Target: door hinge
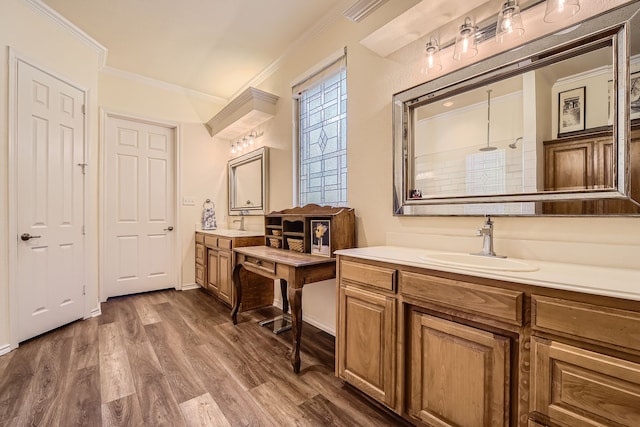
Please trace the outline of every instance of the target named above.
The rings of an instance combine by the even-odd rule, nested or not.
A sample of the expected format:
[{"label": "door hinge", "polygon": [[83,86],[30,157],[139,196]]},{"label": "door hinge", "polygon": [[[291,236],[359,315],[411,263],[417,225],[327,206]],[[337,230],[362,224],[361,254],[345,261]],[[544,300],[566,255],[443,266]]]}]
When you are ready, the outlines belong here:
[{"label": "door hinge", "polygon": [[82,108],[82,114],[85,115],[86,115],[86,106],[87,105],[83,104],[81,110]]},{"label": "door hinge", "polygon": [[78,163],[77,165],[81,167],[82,169],[82,174],[85,175],[86,173],[86,167],[89,165],[86,163]]},{"label": "door hinge", "polygon": [[86,287],[87,286],[83,285],[83,289],[82,294],[85,295],[86,295]]},{"label": "door hinge", "polygon": [[82,225],[81,230],[82,235],[85,235],[86,233],[85,229],[85,225]]}]

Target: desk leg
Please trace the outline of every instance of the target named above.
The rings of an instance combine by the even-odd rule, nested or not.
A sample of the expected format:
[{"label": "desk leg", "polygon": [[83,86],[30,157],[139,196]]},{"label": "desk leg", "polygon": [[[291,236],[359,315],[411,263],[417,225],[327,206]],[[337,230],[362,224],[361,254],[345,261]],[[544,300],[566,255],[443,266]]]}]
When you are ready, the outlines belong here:
[{"label": "desk leg", "polygon": [[300,373],[300,345],[302,329],[302,306],[301,302],[302,298],[302,288],[294,288],[290,286],[288,290],[289,304],[291,309],[291,313],[293,338],[293,346],[291,351],[290,360],[293,367],[293,371],[296,373]]},{"label": "desk leg", "polygon": [[241,303],[242,289],[240,281],[240,271],[243,266],[242,263],[238,263],[235,267],[233,271],[233,280],[236,293],[236,297],[235,304],[231,312],[231,316],[233,324],[236,325],[237,323],[237,315]]}]

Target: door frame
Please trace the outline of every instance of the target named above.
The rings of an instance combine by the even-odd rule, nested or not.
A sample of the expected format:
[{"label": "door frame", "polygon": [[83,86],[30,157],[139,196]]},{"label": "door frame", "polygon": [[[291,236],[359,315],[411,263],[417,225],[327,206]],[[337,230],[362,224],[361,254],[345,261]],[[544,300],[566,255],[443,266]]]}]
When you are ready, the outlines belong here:
[{"label": "door frame", "polygon": [[[89,89],[77,84],[71,79],[40,64],[14,48],[9,47],[8,100],[8,205],[8,220],[9,256],[8,265],[9,295],[9,343],[10,349],[18,348],[18,285],[17,279],[18,263],[18,242],[17,209],[18,179],[17,154],[18,142],[17,138],[18,108],[18,63],[22,62],[43,72],[81,91],[84,95],[85,113],[83,119],[83,138],[84,162],[89,164],[90,154],[88,141],[89,130],[90,104],[91,94]],[[96,301],[97,306],[92,306],[91,299],[92,292],[88,289],[92,283],[91,278],[96,276],[93,271],[89,259],[95,252],[97,245],[97,236],[91,235],[88,219],[89,203],[88,197],[90,184],[90,173],[84,174],[83,188],[83,223],[85,228],[84,241],[83,265],[84,299],[84,319],[95,316],[100,315],[100,304]]]},{"label": "door frame", "polygon": [[99,258],[100,284],[99,298],[101,302],[106,301],[105,293],[106,281],[105,275],[106,257],[106,210],[105,195],[107,175],[106,161],[107,129],[107,121],[111,118],[128,120],[172,129],[174,133],[174,195],[175,199],[173,208],[174,212],[174,253],[175,290],[182,290],[182,285],[180,279],[182,275],[182,267],[180,262],[182,245],[181,241],[179,200],[181,200],[180,175],[181,128],[179,123],[175,122],[146,117],[100,107],[100,162],[101,172],[99,178],[99,216],[98,220],[100,232],[102,237],[99,241],[99,248],[100,254]]}]

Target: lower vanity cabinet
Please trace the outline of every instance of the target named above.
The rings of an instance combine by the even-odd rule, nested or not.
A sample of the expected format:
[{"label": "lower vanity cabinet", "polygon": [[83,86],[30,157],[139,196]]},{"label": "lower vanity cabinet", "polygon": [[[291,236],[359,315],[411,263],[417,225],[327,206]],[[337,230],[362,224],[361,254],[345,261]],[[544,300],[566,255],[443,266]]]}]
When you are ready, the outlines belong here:
[{"label": "lower vanity cabinet", "polygon": [[336,348],[337,375],[375,399],[391,408],[395,407],[396,349],[397,337],[396,333],[397,301],[395,294],[395,270],[371,265],[343,261],[339,264],[340,276],[339,286],[338,337]]},{"label": "lower vanity cabinet", "polygon": [[532,299],[532,323],[534,335],[531,339],[531,410],[534,417],[540,414],[552,424],[574,426],[640,426],[640,312],[559,298],[534,295]]},{"label": "lower vanity cabinet", "polygon": [[[235,264],[235,259],[233,248],[247,246],[264,246],[264,236],[230,237],[218,235],[213,232],[196,232],[196,282],[205,289],[229,306],[233,306],[235,302],[235,294],[232,275]],[[242,282],[250,289],[243,301],[240,311],[242,311],[273,304],[273,282],[248,272],[243,273],[251,276]]]},{"label": "lower vanity cabinet", "polygon": [[509,338],[416,311],[411,311],[411,319],[410,356],[408,370],[409,395],[408,396],[410,415],[429,425],[438,426],[509,426],[509,408],[510,342]]}]

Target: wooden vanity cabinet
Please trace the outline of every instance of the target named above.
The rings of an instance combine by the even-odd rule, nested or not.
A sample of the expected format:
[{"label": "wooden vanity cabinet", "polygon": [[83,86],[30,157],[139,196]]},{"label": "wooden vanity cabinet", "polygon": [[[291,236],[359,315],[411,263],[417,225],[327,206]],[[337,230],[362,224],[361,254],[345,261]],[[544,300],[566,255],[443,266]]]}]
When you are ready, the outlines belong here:
[{"label": "wooden vanity cabinet", "polygon": [[[230,307],[235,304],[235,294],[232,275],[235,264],[235,256],[232,248],[238,247],[264,245],[264,236],[234,237],[213,234],[216,232],[196,232],[196,282],[205,289]],[[247,287],[240,311],[244,311],[273,304],[273,282],[248,272],[242,272],[248,276],[243,282],[243,290]]]},{"label": "wooden vanity cabinet", "polygon": [[395,395],[397,326],[396,270],[377,266],[343,261],[339,265],[341,279],[338,284],[339,289],[338,334],[339,340],[336,344],[336,375],[343,379],[390,408],[394,408],[396,403]]},{"label": "wooden vanity cabinet", "polygon": [[532,380],[531,389],[531,412],[539,414],[560,425],[609,426],[640,426],[640,322],[640,312],[562,298],[533,295],[532,300],[532,326],[534,335],[531,340]]},{"label": "wooden vanity cabinet", "polygon": [[398,263],[377,261],[338,254],[338,306],[336,345],[336,375],[383,403],[407,420],[419,426],[496,427],[640,426],[640,302],[428,269]]}]

